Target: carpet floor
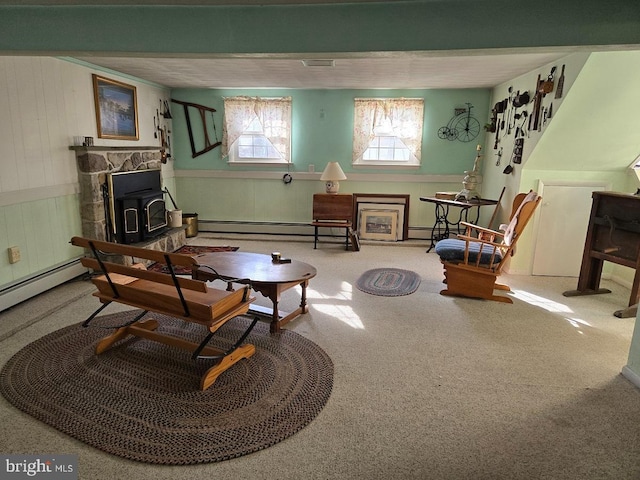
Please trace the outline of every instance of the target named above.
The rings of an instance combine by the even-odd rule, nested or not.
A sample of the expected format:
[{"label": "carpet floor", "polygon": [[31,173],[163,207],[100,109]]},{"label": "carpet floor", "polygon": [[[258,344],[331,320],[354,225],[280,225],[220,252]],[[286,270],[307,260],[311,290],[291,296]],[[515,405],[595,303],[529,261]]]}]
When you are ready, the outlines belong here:
[{"label": "carpet floor", "polygon": [[[284,327],[314,342],[326,352],[334,364],[333,387],[328,401],[313,421],[292,436],[268,448],[227,461],[180,466],[160,465],[132,461],[100,451],[22,412],[0,396],[0,453],[21,454],[50,452],[79,455],[78,479],[193,480],[209,479],[296,480],[636,480],[640,479],[640,392],[619,372],[628,362],[636,318],[617,318],[612,313],[627,305],[631,290],[604,278],[600,286],[612,290],[612,294],[565,297],[562,292],[576,288],[577,278],[505,274],[500,281],[512,287],[513,304],[442,296],[443,268],[436,253],[425,253],[429,241],[381,242],[365,241],[358,252],[346,251],[341,236],[313,248],[313,238],[236,234],[212,235],[201,232],[192,242],[201,245],[236,245],[240,251],[267,254],[275,251],[318,268],[307,290],[309,311]],[[0,366],[32,341],[86,318],[97,306],[93,284],[83,277],[0,313]],[[357,289],[355,283],[365,270],[390,266],[415,271],[422,279],[416,293],[398,297],[373,296]],[[283,292],[279,308],[290,312],[300,304],[299,287]],[[268,308],[270,300],[256,293],[256,302]]]}]

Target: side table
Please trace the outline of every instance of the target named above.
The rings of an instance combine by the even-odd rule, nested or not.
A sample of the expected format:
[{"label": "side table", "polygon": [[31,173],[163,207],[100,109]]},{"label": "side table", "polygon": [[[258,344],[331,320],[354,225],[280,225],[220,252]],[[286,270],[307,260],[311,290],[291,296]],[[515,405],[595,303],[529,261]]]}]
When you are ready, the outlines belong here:
[{"label": "side table", "polygon": [[[467,201],[461,201],[431,197],[420,197],[421,201],[435,203],[435,222],[432,229],[429,247],[427,253],[433,249],[438,241],[449,237],[452,226],[459,228],[460,222],[464,221],[469,223],[469,212],[475,208],[475,219],[472,218],[471,223],[477,223],[480,215],[480,207],[490,205],[497,205],[499,200],[482,199]],[[453,222],[449,220],[450,207],[455,207],[460,209],[457,221]]]}]

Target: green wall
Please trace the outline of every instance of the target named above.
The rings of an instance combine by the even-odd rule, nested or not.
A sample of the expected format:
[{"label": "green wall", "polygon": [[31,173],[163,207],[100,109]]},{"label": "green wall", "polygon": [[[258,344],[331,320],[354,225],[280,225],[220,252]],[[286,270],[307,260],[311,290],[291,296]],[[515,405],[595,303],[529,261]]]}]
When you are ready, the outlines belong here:
[{"label": "green wall", "polygon": [[[438,139],[437,132],[453,116],[455,108],[471,102],[473,114],[483,126],[488,118],[490,91],[483,89],[452,90],[205,90],[173,90],[171,98],[216,108],[213,119],[207,114],[209,137],[214,142],[212,121],[215,121],[218,138],[222,139],[223,98],[238,95],[254,95],[266,97],[291,96],[293,104],[292,119],[292,164],[289,169],[295,181],[285,186],[280,178],[288,169],[284,166],[232,166],[221,158],[220,147],[192,159],[183,106],[172,103],[174,169],[176,173],[176,188],[180,206],[184,210],[196,211],[203,220],[220,220],[282,222],[309,222],[312,193],[324,191],[319,176],[328,161],[338,161],[348,177],[341,185],[341,192],[410,194],[416,213],[410,216],[410,224],[432,224],[430,208],[424,216],[418,217],[419,196],[432,194],[441,189],[460,191],[463,171],[471,168],[476,154],[476,145],[485,139],[482,133],[474,140],[468,143]],[[352,167],[353,117],[353,100],[357,97],[398,97],[425,98],[425,110],[422,155],[421,167],[387,168]],[[204,145],[202,122],[194,108],[190,115],[197,150]],[[309,165],[314,165],[316,175],[309,175]],[[448,176],[455,176],[454,185],[447,184]]]},{"label": "green wall", "polygon": [[[473,163],[477,142],[482,143],[484,139],[482,132],[474,141],[466,142],[442,140],[437,137],[437,130],[448,122],[453,115],[455,107],[464,107],[467,101],[474,106],[472,113],[483,126],[489,117],[489,89],[443,90],[307,90],[265,89],[209,90],[175,89],[170,93],[173,99],[191,102],[215,108],[217,112],[213,114],[218,137],[222,140],[223,110],[223,97],[242,95],[269,97],[292,96],[292,171],[307,172],[310,164],[315,165],[315,170],[320,173],[328,161],[338,161],[346,174],[355,171],[361,172],[419,174],[460,174]],[[425,98],[425,112],[422,155],[422,166],[418,169],[399,168],[391,169],[351,167],[353,132],[353,115],[354,101],[356,97],[374,98]],[[172,103],[175,169],[265,170],[274,167],[230,166],[220,157],[220,147],[193,159],[191,153],[182,105]],[[196,110],[192,109],[190,115],[197,149],[204,145],[201,123]],[[209,137],[213,141],[211,118],[207,115]]]},{"label": "green wall", "polygon": [[[538,180],[547,180],[578,182],[600,181],[609,183],[613,191],[631,193],[635,192],[635,187],[630,185],[628,167],[640,153],[640,138],[638,134],[638,121],[636,113],[640,107],[640,91],[637,86],[640,78],[640,51],[598,52],[590,55],[561,103],[553,102],[558,108],[523,167],[520,183],[520,191],[537,188]],[[533,254],[533,238],[518,244],[519,252],[512,262],[513,268],[528,272],[528,262]],[[613,275],[629,279],[632,271],[626,267],[612,266]],[[484,174],[501,176],[502,174],[486,170]]]}]

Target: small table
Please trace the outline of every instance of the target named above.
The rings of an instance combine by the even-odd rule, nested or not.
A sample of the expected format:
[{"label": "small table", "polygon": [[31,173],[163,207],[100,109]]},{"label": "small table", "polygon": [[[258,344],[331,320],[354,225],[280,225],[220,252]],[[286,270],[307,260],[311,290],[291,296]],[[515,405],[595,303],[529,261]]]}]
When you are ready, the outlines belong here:
[{"label": "small table", "polygon": [[[461,221],[469,222],[468,216],[471,209],[475,207],[476,211],[475,219],[470,222],[475,224],[478,222],[481,206],[492,205],[496,205],[499,200],[480,199],[469,201],[462,201],[438,198],[434,197],[420,197],[421,201],[429,202],[435,204],[435,222],[431,234],[431,243],[427,253],[433,249],[437,241],[448,238],[450,234],[450,226],[455,226],[459,228]],[[451,222],[448,218],[450,206],[460,208],[458,219],[456,222]]]},{"label": "small table", "polygon": [[[289,263],[277,263],[273,261],[270,255],[244,252],[216,252],[199,255],[195,258],[201,266],[193,272],[193,278],[206,281],[218,278],[211,268],[223,279],[249,279],[250,281],[238,283],[250,283],[253,289],[271,300],[273,304],[273,309],[266,309],[260,306],[252,305],[250,312],[271,317],[270,330],[272,334],[278,332],[282,326],[298,316],[307,312],[306,295],[306,289],[310,279],[317,274],[315,267],[302,262],[293,260]],[[278,306],[282,292],[298,285],[302,286],[301,303],[297,309],[288,313],[279,311]]]}]

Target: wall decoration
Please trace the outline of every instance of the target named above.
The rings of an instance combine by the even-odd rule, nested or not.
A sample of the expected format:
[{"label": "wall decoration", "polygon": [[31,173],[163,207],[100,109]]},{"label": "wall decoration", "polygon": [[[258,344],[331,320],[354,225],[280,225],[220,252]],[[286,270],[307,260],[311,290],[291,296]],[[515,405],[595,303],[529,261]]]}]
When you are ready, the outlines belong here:
[{"label": "wall decoration", "polygon": [[166,125],[167,121],[173,119],[168,106],[167,100],[159,99],[160,108],[156,110],[156,114],[154,117],[154,138],[160,139],[161,150],[160,148],[162,163],[167,163],[168,159],[172,157],[171,150],[171,143],[170,136],[171,132]]},{"label": "wall decoration", "polygon": [[515,131],[515,138],[525,137],[525,136],[529,137],[529,134],[527,126],[528,113],[525,109],[522,113],[515,113],[514,117],[517,123]]},{"label": "wall decoration", "polygon": [[136,87],[114,80],[106,78],[93,74],[93,84],[98,137],[108,139],[135,140],[139,139],[137,108],[137,102]]},{"label": "wall decoration", "polygon": [[[171,99],[171,102],[179,104],[183,106],[184,112],[190,143],[192,154],[192,158],[202,155],[221,145],[221,141],[218,140],[218,136],[213,115],[216,109],[195,103],[187,102],[174,99]],[[202,129],[204,136],[204,146],[200,150],[196,150],[195,141],[193,133],[189,108],[196,108],[201,121]],[[208,111],[211,116],[213,128],[213,132],[215,137],[215,143],[211,143],[209,136],[209,131],[207,126],[206,115]]]},{"label": "wall decoration", "polygon": [[[496,103],[491,111],[490,123],[485,126],[485,130],[491,133],[495,133],[494,150],[497,150],[502,138],[512,136],[516,138],[528,136],[528,131],[526,126],[529,115],[526,109],[531,100],[531,96],[528,91],[522,92],[520,90],[514,91],[512,86],[508,88],[508,97]],[[500,119],[497,117],[501,115]]]},{"label": "wall decoration", "polygon": [[557,86],[556,88],[555,99],[559,99],[562,98],[563,94],[563,90],[565,78],[565,65],[563,64],[561,68],[561,74],[558,80]]},{"label": "wall decoration", "polygon": [[540,131],[542,126],[542,101],[545,96],[553,91],[554,85],[554,75],[557,67],[553,66],[546,80],[541,80],[541,75],[538,75],[534,99],[533,113],[529,121],[529,130]]},{"label": "wall decoration", "polygon": [[[509,101],[505,98],[495,104],[492,110],[492,123],[496,127],[491,131],[495,132],[495,136],[494,149],[498,149],[498,145],[500,138],[500,132],[504,129],[505,121],[505,113],[507,109]],[[502,120],[499,120],[497,116],[501,114],[502,116]]]},{"label": "wall decoration", "polygon": [[462,142],[468,142],[476,138],[480,131],[480,124],[478,120],[471,115],[472,104],[466,102],[467,108],[456,108],[454,111],[454,115],[445,126],[441,127],[438,131],[438,138],[453,141],[457,139]]},{"label": "wall decoration", "polygon": [[514,143],[513,156],[513,163],[516,164],[521,164],[522,160],[523,152],[524,138],[517,138]]}]

